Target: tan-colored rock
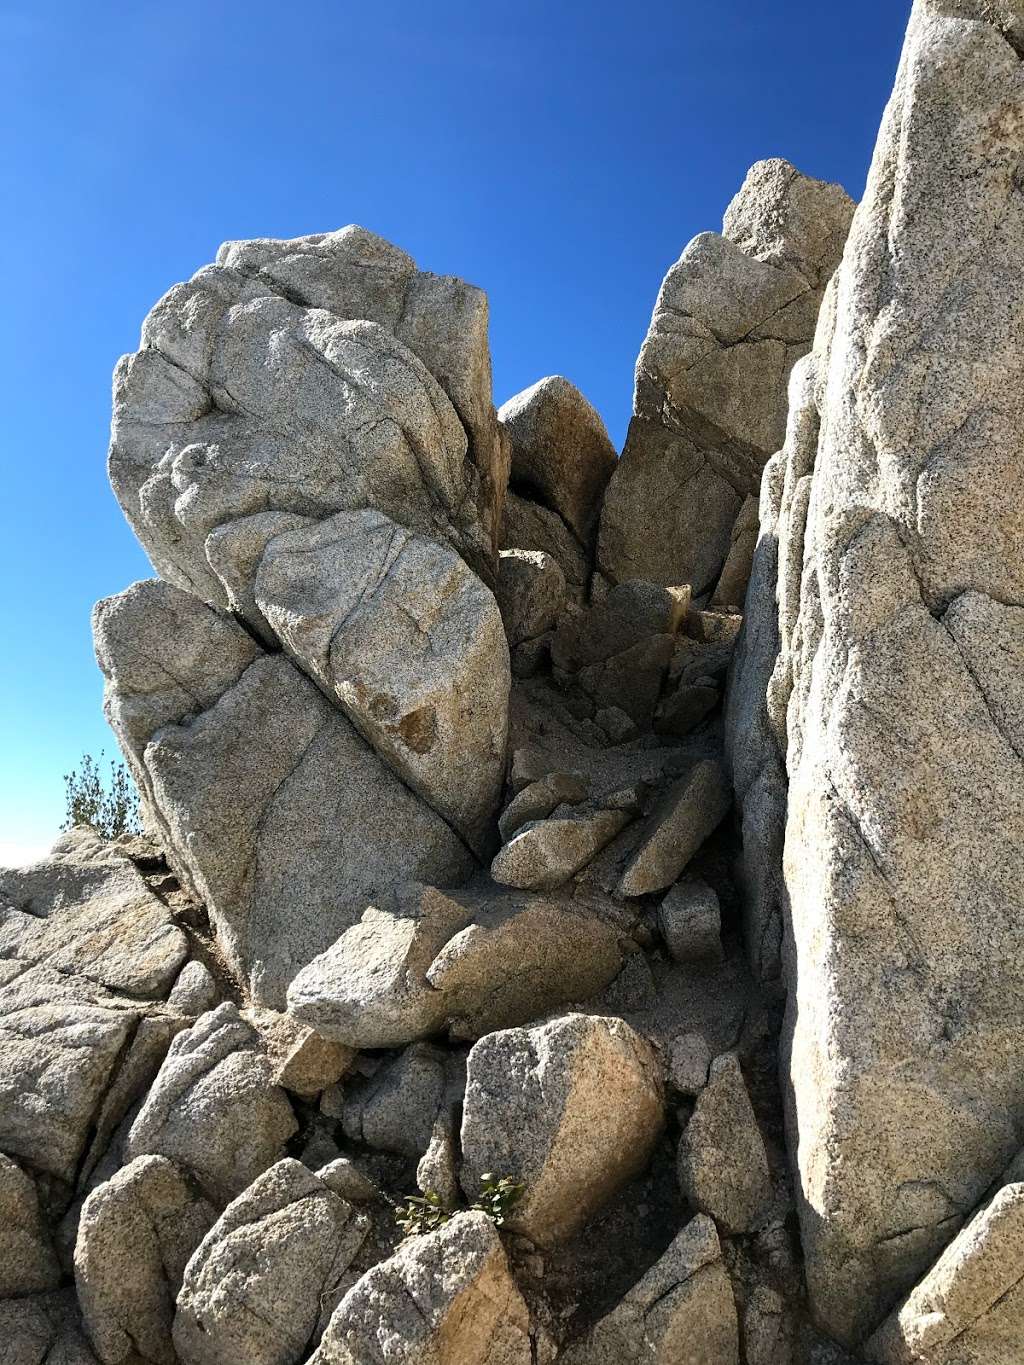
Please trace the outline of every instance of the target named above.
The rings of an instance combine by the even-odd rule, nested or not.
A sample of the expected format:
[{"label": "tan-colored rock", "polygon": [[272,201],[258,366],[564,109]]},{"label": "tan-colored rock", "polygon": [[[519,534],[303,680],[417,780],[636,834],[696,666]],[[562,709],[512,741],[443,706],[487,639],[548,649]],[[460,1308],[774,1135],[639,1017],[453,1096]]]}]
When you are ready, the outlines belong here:
[{"label": "tan-colored rock", "polygon": [[1011,1365],[1019,1358],[1024,1335],[1024,1184],[1008,1184],[962,1230],[915,1289],[872,1338],[866,1348],[867,1359],[890,1365],[910,1365],[911,1361],[929,1365]]},{"label": "tan-colored rock", "polygon": [[736,1235],[752,1232],[770,1209],[773,1193],[765,1149],[737,1058],[731,1053],[717,1057],[711,1066],[707,1085],[697,1096],[694,1112],[680,1138],[677,1166],[681,1190],[690,1205],[712,1216],[725,1231]]},{"label": "tan-colored rock", "polygon": [[189,944],[182,930],[174,923],[169,909],[151,892],[128,858],[89,826],[76,826],[59,838],[48,856],[31,868],[0,872],[0,956],[30,964],[44,963],[53,970],[86,977],[113,991],[122,991],[138,998],[165,998],[187,957]]},{"label": "tan-colored rock", "polygon": [[746,498],[734,523],[730,535],[730,547],[711,601],[713,607],[741,609],[745,600],[759,528],[758,513],[758,499],[751,495]]},{"label": "tan-colored rock", "polygon": [[275,1084],[305,1099],[313,1099],[347,1072],[355,1056],[353,1048],[322,1035],[293,1016],[255,1007],[244,1011],[244,1017],[257,1029],[272,1066],[272,1076]]},{"label": "tan-colored rock", "polygon": [[663,899],[658,909],[658,923],[667,948],[671,956],[678,961],[722,960],[724,954],[721,941],[721,916],[718,896],[710,886],[696,878],[688,878],[676,883]]},{"label": "tan-colored rock", "polygon": [[[325,950],[397,881],[416,880],[442,885],[466,877],[476,864],[466,844],[441,816],[410,790],[331,702],[283,654],[264,655],[236,623],[168,584],[153,581],[98,604],[93,620],[98,656],[107,675],[105,706],[180,879],[208,909],[222,949],[259,1004],[282,1010],[288,985],[299,969]],[[507,648],[497,620],[500,650]]]},{"label": "tan-colored rock", "polygon": [[631,818],[627,811],[591,810],[569,807],[559,816],[560,807],[547,819],[530,821],[520,829],[495,857],[491,865],[491,877],[501,885],[530,890],[547,890],[562,885],[583,868],[621,831]]},{"label": "tan-colored rock", "polygon": [[510,490],[506,496],[501,549],[519,549],[546,553],[561,569],[566,579],[567,595],[574,602],[581,603],[587,595],[591,573],[590,560],[587,552],[557,513],[535,501]]},{"label": "tan-colored rock", "polygon": [[75,1279],[87,1331],[101,1365],[177,1365],[171,1335],[175,1304],[187,1263],[217,1216],[215,1210],[174,1163],[160,1156],[143,1156],[129,1163],[90,1194],[82,1209],[75,1249]]},{"label": "tan-colored rock", "polygon": [[660,1070],[650,1046],[621,1020],[574,1013],[531,1029],[512,1029],[489,1034],[474,1045],[469,1058],[461,1137],[463,1154],[462,1183],[471,1198],[479,1192],[485,1172],[509,1176],[526,1188],[508,1216],[508,1228],[547,1246],[573,1233],[623,1184],[644,1168],[663,1125],[663,1097]]},{"label": "tan-colored rock", "polygon": [[189,1261],[177,1303],[173,1329],[174,1345],[184,1365],[293,1365],[303,1359],[323,1308],[366,1238],[370,1224],[367,1215],[355,1209],[296,1160],[286,1159],[267,1170],[224,1210]]},{"label": "tan-colored rock", "polygon": [[121,360],[115,375],[114,419],[109,463],[111,482],[129,520],[163,578],[225,607],[231,598],[206,553],[206,537],[234,521],[267,511],[321,517],[360,507],[375,507],[405,526],[450,540],[485,574],[491,573],[508,467],[492,404],[486,296],[460,280],[420,273],[405,252],[353,225],[337,232],[292,240],[225,243],[215,264],[167,292],[143,322],[141,350]]},{"label": "tan-colored rock", "polygon": [[484,1213],[461,1213],[436,1232],[407,1241],[392,1257],[371,1269],[349,1291],[333,1315],[310,1365],[444,1365],[532,1365],[529,1313],[511,1275],[499,1235]]},{"label": "tan-colored rock", "polygon": [[565,1365],[678,1365],[689,1361],[696,1365],[737,1365],[740,1359],[736,1308],[730,1277],[722,1258],[722,1248],[712,1219],[699,1214],[681,1231],[663,1255],[612,1311],[601,1318],[580,1341],[572,1344],[558,1359]]},{"label": "tan-colored rock", "polygon": [[538,780],[530,783],[517,792],[499,819],[499,831],[503,839],[508,841],[527,823],[548,817],[557,806],[564,805],[578,805],[586,799],[590,786],[583,775],[556,771],[546,774]]},{"label": "tan-colored rock", "polygon": [[558,1006],[588,999],[609,984],[619,971],[623,960],[622,935],[616,926],[572,899],[540,894],[503,893],[495,890],[475,900],[470,893],[459,893],[461,901],[473,906],[473,921],[454,935],[433,960],[426,974],[428,982],[443,999],[452,1037],[476,1039],[492,1031],[532,1022]]},{"label": "tan-colored rock", "polygon": [[665,889],[674,883],[703,843],[722,821],[731,806],[731,794],[720,765],[713,760],[702,760],[695,765],[689,774],[672,785],[650,816],[643,839],[624,872],[619,884],[619,895],[639,896]]},{"label": "tan-colored rock", "polygon": [[536,490],[540,502],[557,511],[582,544],[588,542],[595,524],[604,488],[615,467],[616,453],[599,414],[575,387],[559,375],[543,379],[507,401],[498,411],[498,419],[509,436],[511,452],[511,479],[516,486]]}]

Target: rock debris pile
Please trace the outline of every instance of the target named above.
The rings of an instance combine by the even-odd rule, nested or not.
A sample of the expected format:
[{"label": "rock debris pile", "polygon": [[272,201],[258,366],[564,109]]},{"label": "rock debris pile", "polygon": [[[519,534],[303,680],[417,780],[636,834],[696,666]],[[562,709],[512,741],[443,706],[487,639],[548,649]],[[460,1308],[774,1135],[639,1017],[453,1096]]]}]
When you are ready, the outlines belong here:
[{"label": "rock debris pile", "polygon": [[288,241],[237,241],[157,303],[115,375],[110,483],[159,576],[97,604],[93,626],[109,718],[141,793],[146,835],[110,841],[78,826],[37,867],[0,874],[0,1359],[8,1365],[1014,1365],[1024,1362],[1024,237],[1024,7],[1015,0],[918,0],[862,204],[778,159],[754,165],[716,232],[698,235],[665,277],[637,363],[634,414],[620,458],[590,402],[564,377],[547,377],[494,410],[485,295],[357,227]]}]

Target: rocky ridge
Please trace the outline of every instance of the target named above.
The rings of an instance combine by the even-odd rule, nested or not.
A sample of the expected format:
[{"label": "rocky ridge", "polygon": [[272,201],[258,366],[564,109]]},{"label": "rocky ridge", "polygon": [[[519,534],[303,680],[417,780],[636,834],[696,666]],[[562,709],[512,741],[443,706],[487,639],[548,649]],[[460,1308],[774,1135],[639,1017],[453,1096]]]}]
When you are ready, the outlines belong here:
[{"label": "rocky ridge", "polygon": [[37,867],[0,874],[0,1357],[11,1365],[604,1365],[1018,1365],[1024,1357],[1024,1030],[1021,781],[1020,397],[1024,10],[1012,0],[917,0],[863,203],[777,159],[754,165],[716,232],[697,236],[665,277],[637,365],[634,416],[619,459],[594,408],[566,378],[547,377],[494,410],[484,295],[358,227],[287,241],[236,242],[157,303],[115,375],[110,483],[159,575],[97,605],[93,623],[108,716],[140,789],[147,835],[111,842],[77,827]]}]

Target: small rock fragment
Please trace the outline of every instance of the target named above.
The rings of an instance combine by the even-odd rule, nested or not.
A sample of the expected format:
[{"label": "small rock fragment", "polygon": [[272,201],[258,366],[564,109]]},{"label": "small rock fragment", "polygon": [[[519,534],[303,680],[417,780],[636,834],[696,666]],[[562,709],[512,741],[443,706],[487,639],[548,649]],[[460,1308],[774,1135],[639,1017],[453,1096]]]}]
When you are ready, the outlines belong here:
[{"label": "small rock fragment", "polygon": [[718,961],[724,957],[721,941],[721,920],[718,896],[710,886],[696,878],[687,878],[675,884],[660,903],[658,914],[659,927],[669,952],[674,959],[680,962],[707,960]]},{"label": "small rock fragment", "polygon": [[765,1149],[736,1055],[728,1052],[713,1061],[707,1085],[698,1095],[694,1112],[680,1139],[677,1166],[681,1190],[690,1204],[709,1215],[726,1231],[735,1235],[751,1232],[770,1207],[773,1193]]},{"label": "small rock fragment", "polygon": [[669,1082],[672,1088],[686,1096],[695,1096],[706,1087],[712,1058],[711,1052],[703,1035],[699,1033],[682,1034],[674,1040],[671,1047],[669,1074]]},{"label": "small rock fragment", "polygon": [[731,790],[720,765],[715,760],[701,760],[690,773],[673,784],[650,817],[647,833],[621,878],[618,894],[625,896],[637,896],[652,893],[669,887],[685,869],[691,858],[725,817],[731,807]]},{"label": "small rock fragment", "polygon": [[627,812],[601,810],[587,813],[569,813],[565,817],[533,821],[524,826],[496,855],[491,865],[491,875],[498,883],[522,889],[541,890],[559,887],[581,869],[624,828],[631,818]]},{"label": "small rock fragment", "polygon": [[525,786],[516,794],[499,819],[499,832],[504,840],[509,841],[519,829],[529,822],[546,818],[558,805],[574,805],[586,800],[589,784],[581,774],[554,771]]}]

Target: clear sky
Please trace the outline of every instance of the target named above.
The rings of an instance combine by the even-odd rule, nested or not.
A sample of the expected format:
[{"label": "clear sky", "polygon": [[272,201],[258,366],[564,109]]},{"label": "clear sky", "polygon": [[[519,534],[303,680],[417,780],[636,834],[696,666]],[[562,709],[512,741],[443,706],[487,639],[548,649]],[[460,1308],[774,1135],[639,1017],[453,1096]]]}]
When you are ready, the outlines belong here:
[{"label": "clear sky", "polygon": [[715,228],[751,161],[777,154],[859,196],[899,52],[910,0],[863,0],[855,9],[814,0],[508,0],[246,1],[0,0],[0,158],[8,208],[2,218],[3,528],[0,573],[5,639],[0,677],[0,865],[45,850],[63,817],[62,775],[85,752],[116,748],[101,715],[101,684],[88,633],[91,603],[149,572],[105,481],[111,370],[119,354],[134,348],[144,313],[168,287],[211,259],[224,238],[301,235],[357,222],[403,246],[428,270],[459,274],[488,290],[497,403],[546,374],[566,374],[594,402],[620,446],[630,410],[633,365],[660,281],[691,235]]}]

